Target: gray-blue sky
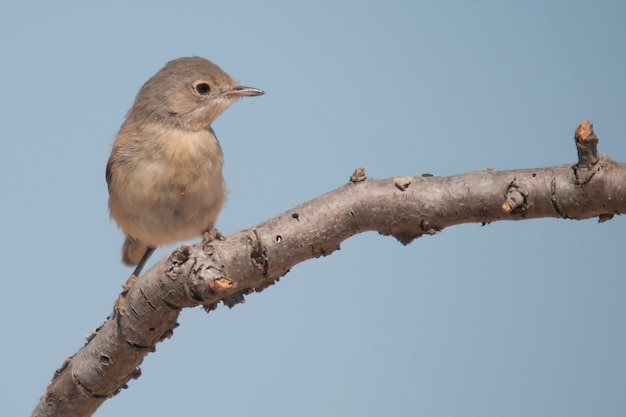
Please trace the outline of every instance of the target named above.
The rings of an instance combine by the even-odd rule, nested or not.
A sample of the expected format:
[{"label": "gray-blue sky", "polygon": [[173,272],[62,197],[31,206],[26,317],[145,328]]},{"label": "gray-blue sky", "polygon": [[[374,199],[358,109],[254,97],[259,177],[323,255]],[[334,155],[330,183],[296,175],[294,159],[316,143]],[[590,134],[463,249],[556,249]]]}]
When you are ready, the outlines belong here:
[{"label": "gray-blue sky", "polygon": [[[122,235],[108,216],[104,168],[115,133],[141,84],[167,61],[180,56],[199,55],[215,61],[240,82],[266,90],[265,96],[236,103],[214,125],[226,154],[225,176],[231,194],[217,224],[224,234],[250,226],[344,183],[355,167],[362,165],[374,178],[431,173],[447,175],[490,167],[500,170],[554,165],[575,162],[574,127],[587,117],[595,124],[601,151],[618,160],[626,160],[622,123],[626,108],[625,3],[604,1],[451,2],[187,2],[59,2],[4,3],[0,8],[2,67],[0,190],[2,196],[4,297],[0,310],[5,322],[1,349],[5,367],[0,384],[0,415],[26,415],[31,411],[57,366],[84,343],[84,336],[104,320],[130,270],[119,263]],[[374,416],[616,416],[626,414],[624,218],[603,224],[552,219],[454,227],[404,247],[391,238],[368,233],[345,242],[338,253],[297,266],[277,285],[231,310],[222,307],[208,316],[198,309],[183,312],[173,338],[159,345],[143,364],[143,376],[97,412],[97,416],[137,415]]]}]

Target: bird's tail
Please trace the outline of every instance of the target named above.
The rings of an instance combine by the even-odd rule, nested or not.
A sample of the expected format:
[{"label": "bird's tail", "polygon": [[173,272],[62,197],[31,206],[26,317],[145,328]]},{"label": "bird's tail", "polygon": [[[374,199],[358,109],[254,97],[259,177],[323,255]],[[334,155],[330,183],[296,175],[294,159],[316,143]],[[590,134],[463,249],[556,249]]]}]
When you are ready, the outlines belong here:
[{"label": "bird's tail", "polygon": [[122,259],[123,263],[129,266],[136,266],[140,262],[148,247],[147,245],[127,235],[122,249]]}]

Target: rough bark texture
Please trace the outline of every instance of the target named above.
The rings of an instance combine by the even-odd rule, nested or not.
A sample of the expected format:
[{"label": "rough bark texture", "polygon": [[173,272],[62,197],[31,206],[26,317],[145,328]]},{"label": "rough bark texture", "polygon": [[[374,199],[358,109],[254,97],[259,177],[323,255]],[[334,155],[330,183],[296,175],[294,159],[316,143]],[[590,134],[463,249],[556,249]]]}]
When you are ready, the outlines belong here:
[{"label": "rough bark texture", "polygon": [[518,220],[546,217],[581,219],[596,217],[601,221],[609,220],[613,215],[626,212],[626,164],[616,162],[597,152],[597,138],[590,123],[586,121],[576,129],[575,137],[579,158],[579,163],[548,168],[502,171],[485,170],[447,177],[428,175],[377,180],[366,179],[363,168],[357,169],[347,184],[254,227],[226,236],[224,240],[205,242],[193,246],[185,245],[157,263],[139,279],[130,278],[106,322],[89,336],[86,345],[59,367],[32,416],[90,416],[107,399],[126,387],[128,381],[141,375],[138,366],[159,341],[171,336],[181,308],[202,305],[209,311],[215,309],[220,301],[230,307],[242,302],[246,294],[260,291],[273,284],[293,266],[307,259],[328,255],[338,248],[342,241],[358,233],[373,230],[396,238],[405,245],[425,234],[436,234],[448,226],[473,222],[488,223],[501,220]]}]

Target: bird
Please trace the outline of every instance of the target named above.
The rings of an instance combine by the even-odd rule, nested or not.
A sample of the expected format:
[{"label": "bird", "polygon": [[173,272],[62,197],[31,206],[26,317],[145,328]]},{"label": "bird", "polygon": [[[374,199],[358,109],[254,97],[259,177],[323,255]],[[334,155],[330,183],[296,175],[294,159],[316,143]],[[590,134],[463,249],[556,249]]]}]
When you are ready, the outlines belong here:
[{"label": "bird", "polygon": [[242,86],[218,66],[205,58],[195,56],[172,59],[141,87],[114,141],[106,167],[106,178],[109,194],[108,204],[110,215],[126,236],[122,249],[123,264],[136,267],[132,276],[138,277],[156,247],[191,239],[215,231],[214,226],[226,198],[226,188],[222,173],[223,153],[219,142],[211,126],[215,119],[235,101],[242,97],[264,95],[264,90]]}]

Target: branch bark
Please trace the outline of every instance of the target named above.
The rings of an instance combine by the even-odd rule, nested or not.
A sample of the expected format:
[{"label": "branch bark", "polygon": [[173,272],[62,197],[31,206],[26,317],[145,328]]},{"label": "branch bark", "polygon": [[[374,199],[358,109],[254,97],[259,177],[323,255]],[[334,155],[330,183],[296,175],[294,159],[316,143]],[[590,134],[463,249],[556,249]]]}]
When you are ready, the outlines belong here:
[{"label": "branch bark", "polygon": [[278,281],[293,266],[305,260],[331,254],[347,238],[365,231],[377,231],[383,235],[392,235],[405,245],[422,235],[435,234],[452,225],[475,222],[486,224],[495,221],[550,217],[574,219],[598,218],[605,221],[626,211],[626,165],[597,152],[597,140],[590,122],[586,121],[576,128],[575,138],[579,159],[577,163],[546,168],[503,171],[486,170],[446,177],[437,177],[427,174],[416,177],[398,177],[382,180],[367,179],[362,168],[357,169],[347,184],[253,227],[229,235],[223,240],[183,246],[158,262],[139,279],[131,276],[106,322],[92,332],[84,346],[58,368],[32,416],[90,416],[107,399],[119,393],[129,381],[140,376],[139,365],[157,343],[172,336],[179,313],[183,308],[201,305],[208,311],[214,310],[220,301],[230,307],[243,302],[245,295],[262,290]]}]

